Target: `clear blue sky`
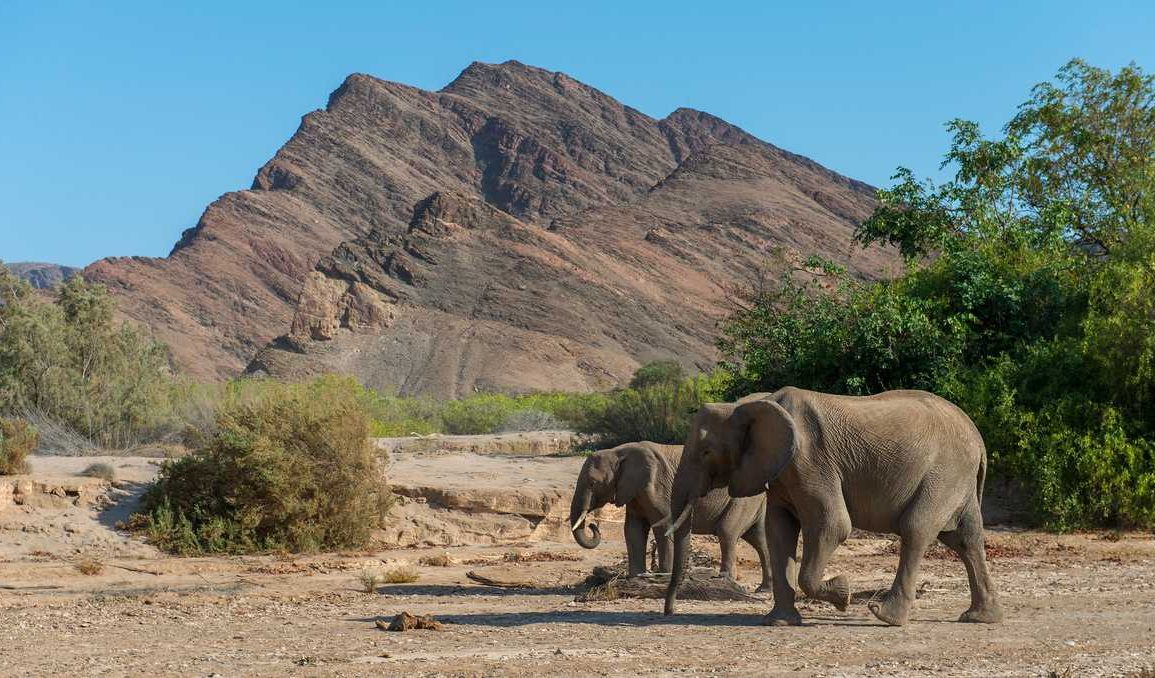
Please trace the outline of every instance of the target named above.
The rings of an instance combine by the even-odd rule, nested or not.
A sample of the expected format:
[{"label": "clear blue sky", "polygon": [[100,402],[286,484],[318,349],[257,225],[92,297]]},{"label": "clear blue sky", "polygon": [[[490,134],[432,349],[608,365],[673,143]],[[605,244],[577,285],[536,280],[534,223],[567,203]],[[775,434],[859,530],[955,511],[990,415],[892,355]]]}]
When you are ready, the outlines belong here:
[{"label": "clear blue sky", "polygon": [[844,174],[884,185],[897,164],[908,165],[920,174],[935,174],[947,141],[942,124],[952,117],[968,117],[993,128],[1003,124],[1034,83],[1048,78],[1072,56],[1114,69],[1130,61],[1155,70],[1155,3],[1149,2],[709,2],[411,2],[55,2],[51,0],[0,0],[0,260],[48,260],[78,266],[108,255],[166,255],[182,230],[194,224],[205,206],[225,191],[248,187],[255,172],[294,131],[302,115],[321,106],[349,72],[362,72],[431,89],[442,87],[470,62],[515,60],[568,73],[655,117],[684,105],[712,112],[779,146],[807,155]]}]

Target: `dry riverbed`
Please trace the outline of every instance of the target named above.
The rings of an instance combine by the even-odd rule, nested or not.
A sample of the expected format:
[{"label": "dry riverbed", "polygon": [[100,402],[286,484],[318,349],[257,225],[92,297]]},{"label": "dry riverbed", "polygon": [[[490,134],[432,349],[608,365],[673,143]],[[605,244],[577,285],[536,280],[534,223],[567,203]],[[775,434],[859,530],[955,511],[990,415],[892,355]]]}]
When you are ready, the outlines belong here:
[{"label": "dry riverbed", "polygon": [[[962,565],[937,549],[927,558],[914,620],[904,628],[882,627],[865,608],[872,591],[888,585],[898,558],[888,539],[854,537],[840,550],[829,572],[849,574],[858,596],[845,614],[825,604],[802,603],[805,625],[796,629],[759,626],[767,602],[683,602],[678,616],[662,617],[658,600],[618,600],[578,603],[571,588],[597,564],[611,564],[624,556],[624,544],[611,539],[595,552],[554,541],[442,548],[396,549],[305,557],[170,558],[116,531],[112,519],[122,511],[116,503],[88,508],[10,507],[0,519],[0,675],[452,675],[618,675],[725,672],[752,674],[863,675],[1127,675],[1155,665],[1155,546],[1150,535],[1054,535],[998,530],[989,532],[992,570],[1003,596],[1008,621],[994,627],[954,623],[969,599]],[[388,632],[376,625],[403,611],[432,616],[445,624],[441,631]],[[362,575],[413,569],[420,578],[411,584],[378,583],[370,593],[363,592]],[[532,588],[508,589],[481,586],[465,575],[471,571],[504,581],[519,581]],[[752,588],[757,579],[754,554],[743,545],[743,582]],[[132,485],[113,498],[131,501]]]}]

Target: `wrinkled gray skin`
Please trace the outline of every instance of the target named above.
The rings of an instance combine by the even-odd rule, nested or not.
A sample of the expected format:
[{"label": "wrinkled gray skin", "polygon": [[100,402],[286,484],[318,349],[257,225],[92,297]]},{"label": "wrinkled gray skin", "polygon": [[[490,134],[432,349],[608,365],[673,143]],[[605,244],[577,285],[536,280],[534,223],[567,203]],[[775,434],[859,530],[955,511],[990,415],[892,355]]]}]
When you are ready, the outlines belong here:
[{"label": "wrinkled gray skin", "polygon": [[[807,596],[832,603],[842,611],[850,602],[850,587],[844,575],[823,579],[828,559],[854,528],[900,535],[900,563],[893,585],[870,609],[880,619],[895,626],[907,623],[914,598],[919,565],[926,549],[936,538],[960,556],[968,575],[972,602],[959,621],[998,623],[1003,617],[985,561],[983,525],[980,509],[986,465],[985,446],[976,427],[963,411],[944,399],[922,391],[894,391],[866,397],[838,396],[786,387],[772,394],[754,394],[736,403],[705,405],[694,417],[682,461],[677,472],[671,510],[676,517],[691,500],[705,492],[724,487],[735,497],[767,495],[767,532],[772,559],[774,606],[764,622],[773,625],[799,625],[802,619],[795,605],[795,592],[784,575],[796,559],[800,532],[806,545],[797,582]],[[689,534],[684,525],[675,534],[674,572],[666,600],[665,614],[673,614],[676,589],[684,571]]]},{"label": "wrinkled gray skin", "polygon": [[[651,530],[656,538],[659,571],[669,572],[672,558],[672,542],[665,532],[665,525],[653,527],[668,516],[674,476],[682,454],[680,446],[661,445],[649,442],[637,442],[599,451],[588,457],[580,472],[571,504],[570,527],[585,513],[611,503],[626,508],[625,535],[627,546],[629,577],[646,573],[646,546]],[[721,549],[721,575],[734,578],[737,540],[741,537],[757,551],[762,567],[762,582],[759,590],[770,590],[770,573],[765,528],[765,499],[762,495],[733,499],[724,487],[696,499],[694,519],[690,528],[694,534],[713,534],[718,537]],[[600,542],[600,531],[591,517],[573,533],[576,541],[585,548],[595,548]]]}]

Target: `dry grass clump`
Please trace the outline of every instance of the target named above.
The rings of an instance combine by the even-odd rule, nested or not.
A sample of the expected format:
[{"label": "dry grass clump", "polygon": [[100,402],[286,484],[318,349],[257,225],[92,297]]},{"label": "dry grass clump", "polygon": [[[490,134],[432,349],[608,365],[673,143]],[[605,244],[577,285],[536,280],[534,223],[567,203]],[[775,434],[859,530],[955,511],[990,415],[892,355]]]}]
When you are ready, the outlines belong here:
[{"label": "dry grass clump", "polygon": [[364,569],[357,577],[357,582],[361,585],[361,590],[365,593],[374,593],[383,580],[379,571],[368,569]]},{"label": "dry grass clump", "polygon": [[389,584],[403,584],[416,582],[420,578],[420,574],[416,568],[408,565],[404,565],[385,572],[382,576],[382,582]]},{"label": "dry grass clump", "polygon": [[26,458],[36,449],[39,441],[39,436],[36,429],[27,422],[21,419],[10,419],[0,418],[0,475],[14,475],[26,473],[28,469]]},{"label": "dry grass clump", "polygon": [[441,554],[425,556],[419,559],[419,564],[426,566],[439,567],[449,567],[454,563],[447,552]]},{"label": "dry grass clump", "polygon": [[80,476],[98,478],[110,483],[114,482],[116,475],[114,467],[110,464],[106,463],[93,463],[80,472]]},{"label": "dry grass clump", "polygon": [[105,565],[99,560],[92,557],[82,557],[74,562],[75,569],[80,573],[87,576],[94,576],[103,573]]},{"label": "dry grass clump", "polygon": [[604,602],[616,600],[622,597],[621,592],[618,587],[616,578],[605,583],[593,586],[585,592],[579,595],[575,600],[578,602]]}]

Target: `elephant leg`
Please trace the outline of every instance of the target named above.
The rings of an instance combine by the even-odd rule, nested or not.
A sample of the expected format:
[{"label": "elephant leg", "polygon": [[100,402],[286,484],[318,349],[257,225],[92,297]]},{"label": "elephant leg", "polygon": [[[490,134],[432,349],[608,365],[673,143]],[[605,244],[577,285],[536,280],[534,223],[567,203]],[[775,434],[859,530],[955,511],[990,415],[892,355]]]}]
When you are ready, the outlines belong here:
[{"label": "elephant leg", "polygon": [[665,526],[653,530],[653,535],[655,540],[658,559],[658,571],[664,573],[668,573],[672,571],[673,556],[673,541],[670,537],[665,535]]},{"label": "elephant leg", "polygon": [[840,611],[845,611],[850,603],[850,587],[847,578],[842,575],[823,580],[825,569],[835,550],[851,533],[851,522],[845,510],[824,510],[814,516],[816,524],[803,527],[803,557],[798,579],[802,591],[809,597],[831,603]]},{"label": "elephant leg", "polygon": [[927,548],[939,532],[936,528],[927,528],[931,525],[940,526],[946,522],[946,517],[941,515],[932,498],[925,491],[905,511],[899,523],[900,549],[899,565],[891,589],[877,600],[868,605],[869,609],[881,620],[891,625],[900,626],[906,623],[916,595],[917,579],[921,563]]},{"label": "elephant leg", "polygon": [[733,581],[737,579],[736,572],[737,537],[729,534],[719,534],[720,562],[719,577],[732,580]]},{"label": "elephant leg", "polygon": [[764,619],[763,624],[777,626],[801,624],[801,616],[795,605],[796,594],[792,581],[792,575],[797,569],[797,551],[800,528],[797,519],[785,508],[778,506],[768,506],[766,516],[766,532],[769,548],[774,606]]},{"label": "elephant leg", "polygon": [[646,572],[646,549],[648,537],[650,530],[645,521],[631,511],[627,511],[625,526],[625,536],[627,544],[628,570],[628,576],[632,577],[637,576]]},{"label": "elephant leg", "polygon": [[959,617],[960,622],[999,623],[1003,618],[1002,610],[994,590],[985,559],[984,535],[980,510],[977,499],[972,499],[955,530],[939,533],[938,538],[942,543],[959,555],[967,571],[971,595],[970,608]]},{"label": "elephant leg", "polygon": [[770,569],[770,559],[765,526],[763,521],[758,521],[741,537],[753,547],[759,558],[762,580],[755,592],[764,592],[772,590],[772,575]]}]

